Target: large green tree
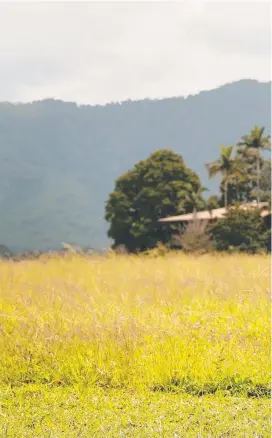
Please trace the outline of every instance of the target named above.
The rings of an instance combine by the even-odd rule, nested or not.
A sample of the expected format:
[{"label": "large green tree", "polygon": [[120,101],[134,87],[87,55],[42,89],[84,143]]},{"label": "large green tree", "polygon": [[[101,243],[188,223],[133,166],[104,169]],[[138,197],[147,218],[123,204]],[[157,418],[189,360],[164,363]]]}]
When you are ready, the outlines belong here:
[{"label": "large green tree", "polygon": [[115,189],[110,195],[106,205],[106,219],[110,225],[108,234],[114,241],[114,246],[123,245],[130,251],[144,250],[153,247],[160,241],[166,243],[169,239],[169,233],[177,227],[168,224],[164,225],[158,222],[160,218],[177,214],[183,211],[187,212],[192,211],[192,207],[188,201],[189,194],[198,192],[201,186],[198,176],[184,164],[183,157],[169,150],[160,150],[151,154],[147,159],[136,164],[134,168],[123,175],[116,181]]}]

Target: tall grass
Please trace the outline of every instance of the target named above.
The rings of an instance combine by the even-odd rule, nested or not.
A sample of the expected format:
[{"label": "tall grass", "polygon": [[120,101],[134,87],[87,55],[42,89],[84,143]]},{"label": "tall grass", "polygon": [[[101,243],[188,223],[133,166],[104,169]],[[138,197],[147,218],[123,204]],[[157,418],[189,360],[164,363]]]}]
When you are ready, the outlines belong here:
[{"label": "tall grass", "polygon": [[268,397],[270,388],[270,311],[269,256],[226,256],[210,255],[199,257],[169,254],[164,257],[131,256],[81,257],[76,255],[62,258],[42,258],[36,261],[24,261],[20,263],[0,262],[0,385],[16,387],[32,384],[40,385],[112,388],[127,388],[139,390],[186,392],[192,394],[219,393],[252,397]]}]

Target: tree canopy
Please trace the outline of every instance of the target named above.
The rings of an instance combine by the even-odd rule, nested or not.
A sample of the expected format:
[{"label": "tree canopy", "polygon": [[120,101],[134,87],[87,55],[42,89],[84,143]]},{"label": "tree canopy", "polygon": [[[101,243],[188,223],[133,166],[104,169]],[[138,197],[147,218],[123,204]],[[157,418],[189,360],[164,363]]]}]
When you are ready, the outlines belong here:
[{"label": "tree canopy", "polygon": [[255,253],[261,250],[270,250],[271,229],[267,228],[263,219],[260,214],[260,210],[255,208],[251,210],[242,210],[236,207],[229,208],[225,218],[221,219],[210,228],[210,231],[213,237],[215,244],[217,250],[221,251],[233,249],[243,252]]},{"label": "tree canopy", "polygon": [[205,165],[211,179],[221,172],[220,190],[224,206],[231,205],[237,202],[249,202],[255,199],[258,201],[269,201],[270,197],[270,193],[271,161],[266,159],[262,152],[271,150],[271,137],[264,135],[265,128],[255,125],[248,135],[243,135],[236,145],[227,147],[220,146],[221,150],[220,157],[216,160]]},{"label": "tree canopy", "polygon": [[201,185],[197,175],[185,165],[182,156],[169,150],[160,150],[151,154],[147,159],[136,164],[134,168],[123,175],[116,181],[115,189],[110,195],[106,205],[106,219],[110,225],[108,234],[114,241],[114,246],[123,245],[130,251],[144,250],[154,247],[159,241],[164,243],[169,241],[169,234],[175,226],[164,225],[158,222],[159,218],[193,211],[194,204],[190,202],[190,194],[197,193],[199,198]]},{"label": "tree canopy", "polygon": [[[146,160],[138,162],[133,169],[129,171],[116,180],[115,189],[110,195],[106,207],[106,219],[110,225],[108,234],[114,241],[114,247],[124,246],[130,251],[146,250],[155,247],[159,242],[166,243],[171,247],[172,236],[185,231],[186,227],[184,223],[176,222],[160,223],[159,218],[192,212],[197,220],[197,211],[205,208],[209,210],[224,205],[228,207],[255,199],[265,201],[270,200],[271,184],[271,162],[263,157],[261,151],[270,149],[270,136],[264,136],[264,128],[260,128],[256,125],[247,136],[243,136],[236,146],[221,146],[221,153],[217,160],[205,164],[211,178],[221,173],[220,189],[222,198],[213,195],[207,200],[203,199],[203,194],[207,189],[201,186],[198,176],[186,166],[182,156],[170,150],[159,150],[151,154]],[[227,249],[233,246],[240,250],[254,251],[260,248],[270,248],[267,244],[267,229],[258,212],[243,212],[231,210],[224,220],[218,222],[213,228],[213,235],[216,242],[217,249]],[[193,227],[188,235],[190,239],[200,239],[200,234]],[[209,240],[209,236],[204,233],[202,237]]]}]

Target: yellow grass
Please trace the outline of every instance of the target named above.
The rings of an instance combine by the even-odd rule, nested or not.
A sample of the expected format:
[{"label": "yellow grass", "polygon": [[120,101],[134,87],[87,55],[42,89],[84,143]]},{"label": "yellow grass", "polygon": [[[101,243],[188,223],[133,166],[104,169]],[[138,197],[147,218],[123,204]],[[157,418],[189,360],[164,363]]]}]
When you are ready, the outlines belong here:
[{"label": "yellow grass", "polygon": [[[43,387],[52,392],[74,387],[79,391],[88,388],[93,391],[131,391],[135,393],[166,394],[171,393],[197,396],[204,395],[226,396],[268,398],[270,389],[270,260],[268,256],[229,256],[211,255],[196,257],[179,254],[169,254],[164,257],[109,256],[84,258],[76,255],[62,258],[42,258],[36,261],[25,261],[18,263],[0,262],[0,385],[2,389],[12,388],[15,392],[27,387],[34,392]],[[142,434],[133,436],[160,436]]]}]

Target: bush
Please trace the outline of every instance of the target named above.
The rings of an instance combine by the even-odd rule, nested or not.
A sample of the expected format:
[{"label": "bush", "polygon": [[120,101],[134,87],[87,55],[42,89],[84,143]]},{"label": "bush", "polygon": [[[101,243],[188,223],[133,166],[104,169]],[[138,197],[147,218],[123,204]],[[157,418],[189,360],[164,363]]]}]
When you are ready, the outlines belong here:
[{"label": "bush", "polygon": [[235,250],[241,252],[255,253],[270,249],[270,241],[271,231],[266,228],[264,220],[260,214],[260,210],[255,208],[250,210],[241,210],[238,206],[229,209],[224,219],[221,219],[215,224],[210,227],[210,233],[212,234],[215,244],[216,249],[220,251],[228,250],[231,251]]},{"label": "bush", "polygon": [[211,251],[213,247],[212,239],[210,234],[207,230],[207,222],[196,220],[196,221],[189,223],[182,234],[174,236],[174,244],[177,243],[184,251],[189,252],[205,253]]}]

